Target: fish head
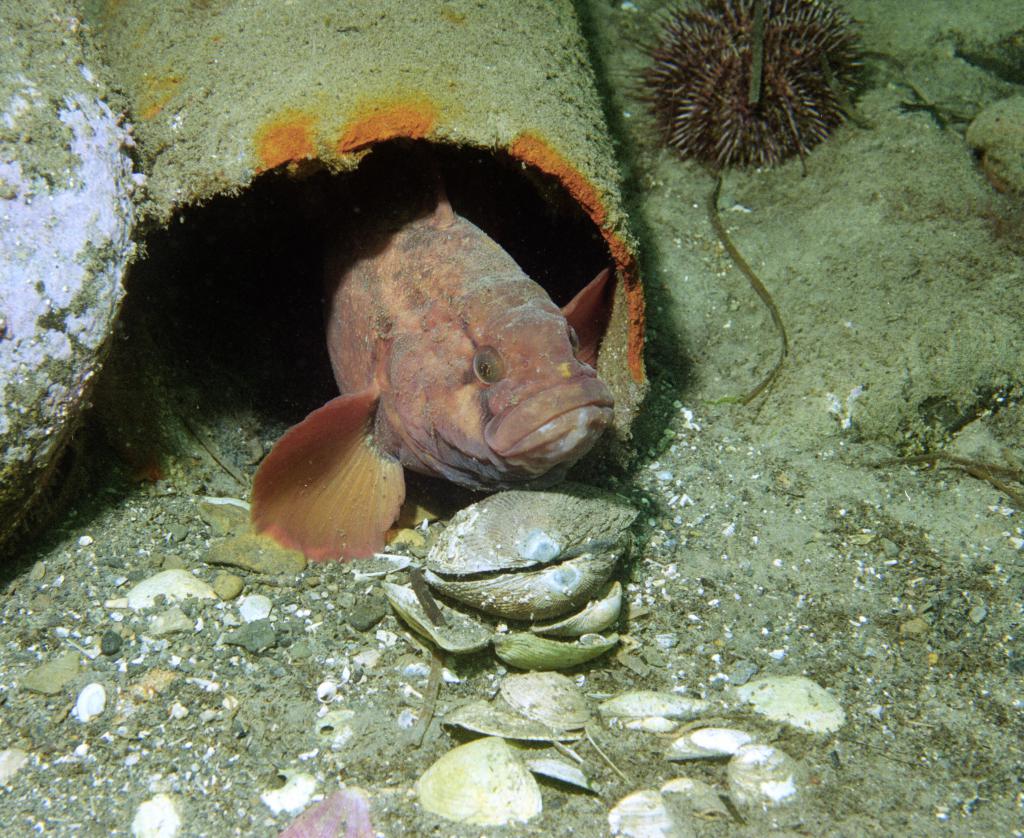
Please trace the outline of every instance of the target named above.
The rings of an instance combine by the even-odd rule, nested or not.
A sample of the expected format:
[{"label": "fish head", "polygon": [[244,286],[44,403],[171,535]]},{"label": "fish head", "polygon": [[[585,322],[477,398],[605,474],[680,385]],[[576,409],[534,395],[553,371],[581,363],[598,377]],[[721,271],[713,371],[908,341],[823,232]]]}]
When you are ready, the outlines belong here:
[{"label": "fish head", "polygon": [[399,357],[392,355],[394,402],[404,442],[414,461],[405,463],[422,471],[437,473],[460,484],[478,488],[492,488],[532,480],[545,475],[557,477],[590,450],[613,419],[614,398],[593,367],[582,361],[575,329],[545,293],[512,295],[508,300],[499,291],[486,305],[467,310],[463,329],[424,334]]}]

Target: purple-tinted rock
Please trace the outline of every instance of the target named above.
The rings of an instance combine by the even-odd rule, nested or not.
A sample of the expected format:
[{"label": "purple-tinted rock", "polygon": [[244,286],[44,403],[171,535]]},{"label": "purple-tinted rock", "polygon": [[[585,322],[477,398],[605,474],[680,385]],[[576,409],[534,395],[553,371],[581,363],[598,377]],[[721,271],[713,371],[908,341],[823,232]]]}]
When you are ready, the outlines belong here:
[{"label": "purple-tinted rock", "polygon": [[137,184],[126,149],[132,139],[103,99],[104,91],[85,62],[74,8],[61,3],[30,2],[5,5],[0,17],[0,30],[20,33],[8,40],[0,70],[0,544],[13,534],[33,500],[44,489],[73,430],[108,341],[123,295],[122,276],[133,251],[131,236],[134,213],[132,194]]}]

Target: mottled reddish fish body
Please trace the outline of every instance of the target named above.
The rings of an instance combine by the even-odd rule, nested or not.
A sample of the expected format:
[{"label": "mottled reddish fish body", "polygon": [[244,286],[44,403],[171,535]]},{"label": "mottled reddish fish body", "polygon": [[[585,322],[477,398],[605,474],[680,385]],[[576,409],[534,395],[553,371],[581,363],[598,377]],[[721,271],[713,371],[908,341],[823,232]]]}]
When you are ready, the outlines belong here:
[{"label": "mottled reddish fish body", "polygon": [[340,395],[282,436],[256,473],[252,513],[257,529],[317,560],[361,556],[379,550],[404,498],[403,467],[477,489],[500,488],[545,477],[556,478],[591,448],[612,418],[613,398],[594,370],[609,271],[604,271],[561,310],[500,246],[469,221],[455,214],[442,196],[433,212],[361,242],[340,247],[327,259],[327,344]]}]

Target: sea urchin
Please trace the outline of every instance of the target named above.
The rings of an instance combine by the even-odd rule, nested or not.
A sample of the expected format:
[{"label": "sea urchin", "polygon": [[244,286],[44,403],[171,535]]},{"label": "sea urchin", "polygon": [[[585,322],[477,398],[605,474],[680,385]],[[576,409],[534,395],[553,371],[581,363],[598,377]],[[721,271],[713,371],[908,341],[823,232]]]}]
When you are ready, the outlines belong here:
[{"label": "sea urchin", "polygon": [[704,0],[697,9],[674,9],[667,19],[659,42],[651,52],[653,63],[643,74],[647,102],[664,133],[665,142],[686,158],[694,158],[720,168],[727,166],[772,166],[796,154],[801,157],[844,121],[840,98],[850,89],[860,65],[858,39],[849,17],[821,0]]}]

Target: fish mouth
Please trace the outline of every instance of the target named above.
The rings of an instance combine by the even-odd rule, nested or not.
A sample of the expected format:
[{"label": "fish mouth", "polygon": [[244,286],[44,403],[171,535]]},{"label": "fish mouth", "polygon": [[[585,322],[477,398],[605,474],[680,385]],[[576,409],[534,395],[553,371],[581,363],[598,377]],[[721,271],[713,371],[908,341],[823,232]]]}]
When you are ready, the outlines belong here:
[{"label": "fish mouth", "polygon": [[521,469],[531,475],[540,475],[556,465],[573,463],[589,451],[612,420],[614,400],[606,385],[597,378],[588,377],[550,387],[532,395],[489,421],[485,427],[484,440],[495,455],[508,465]]}]

